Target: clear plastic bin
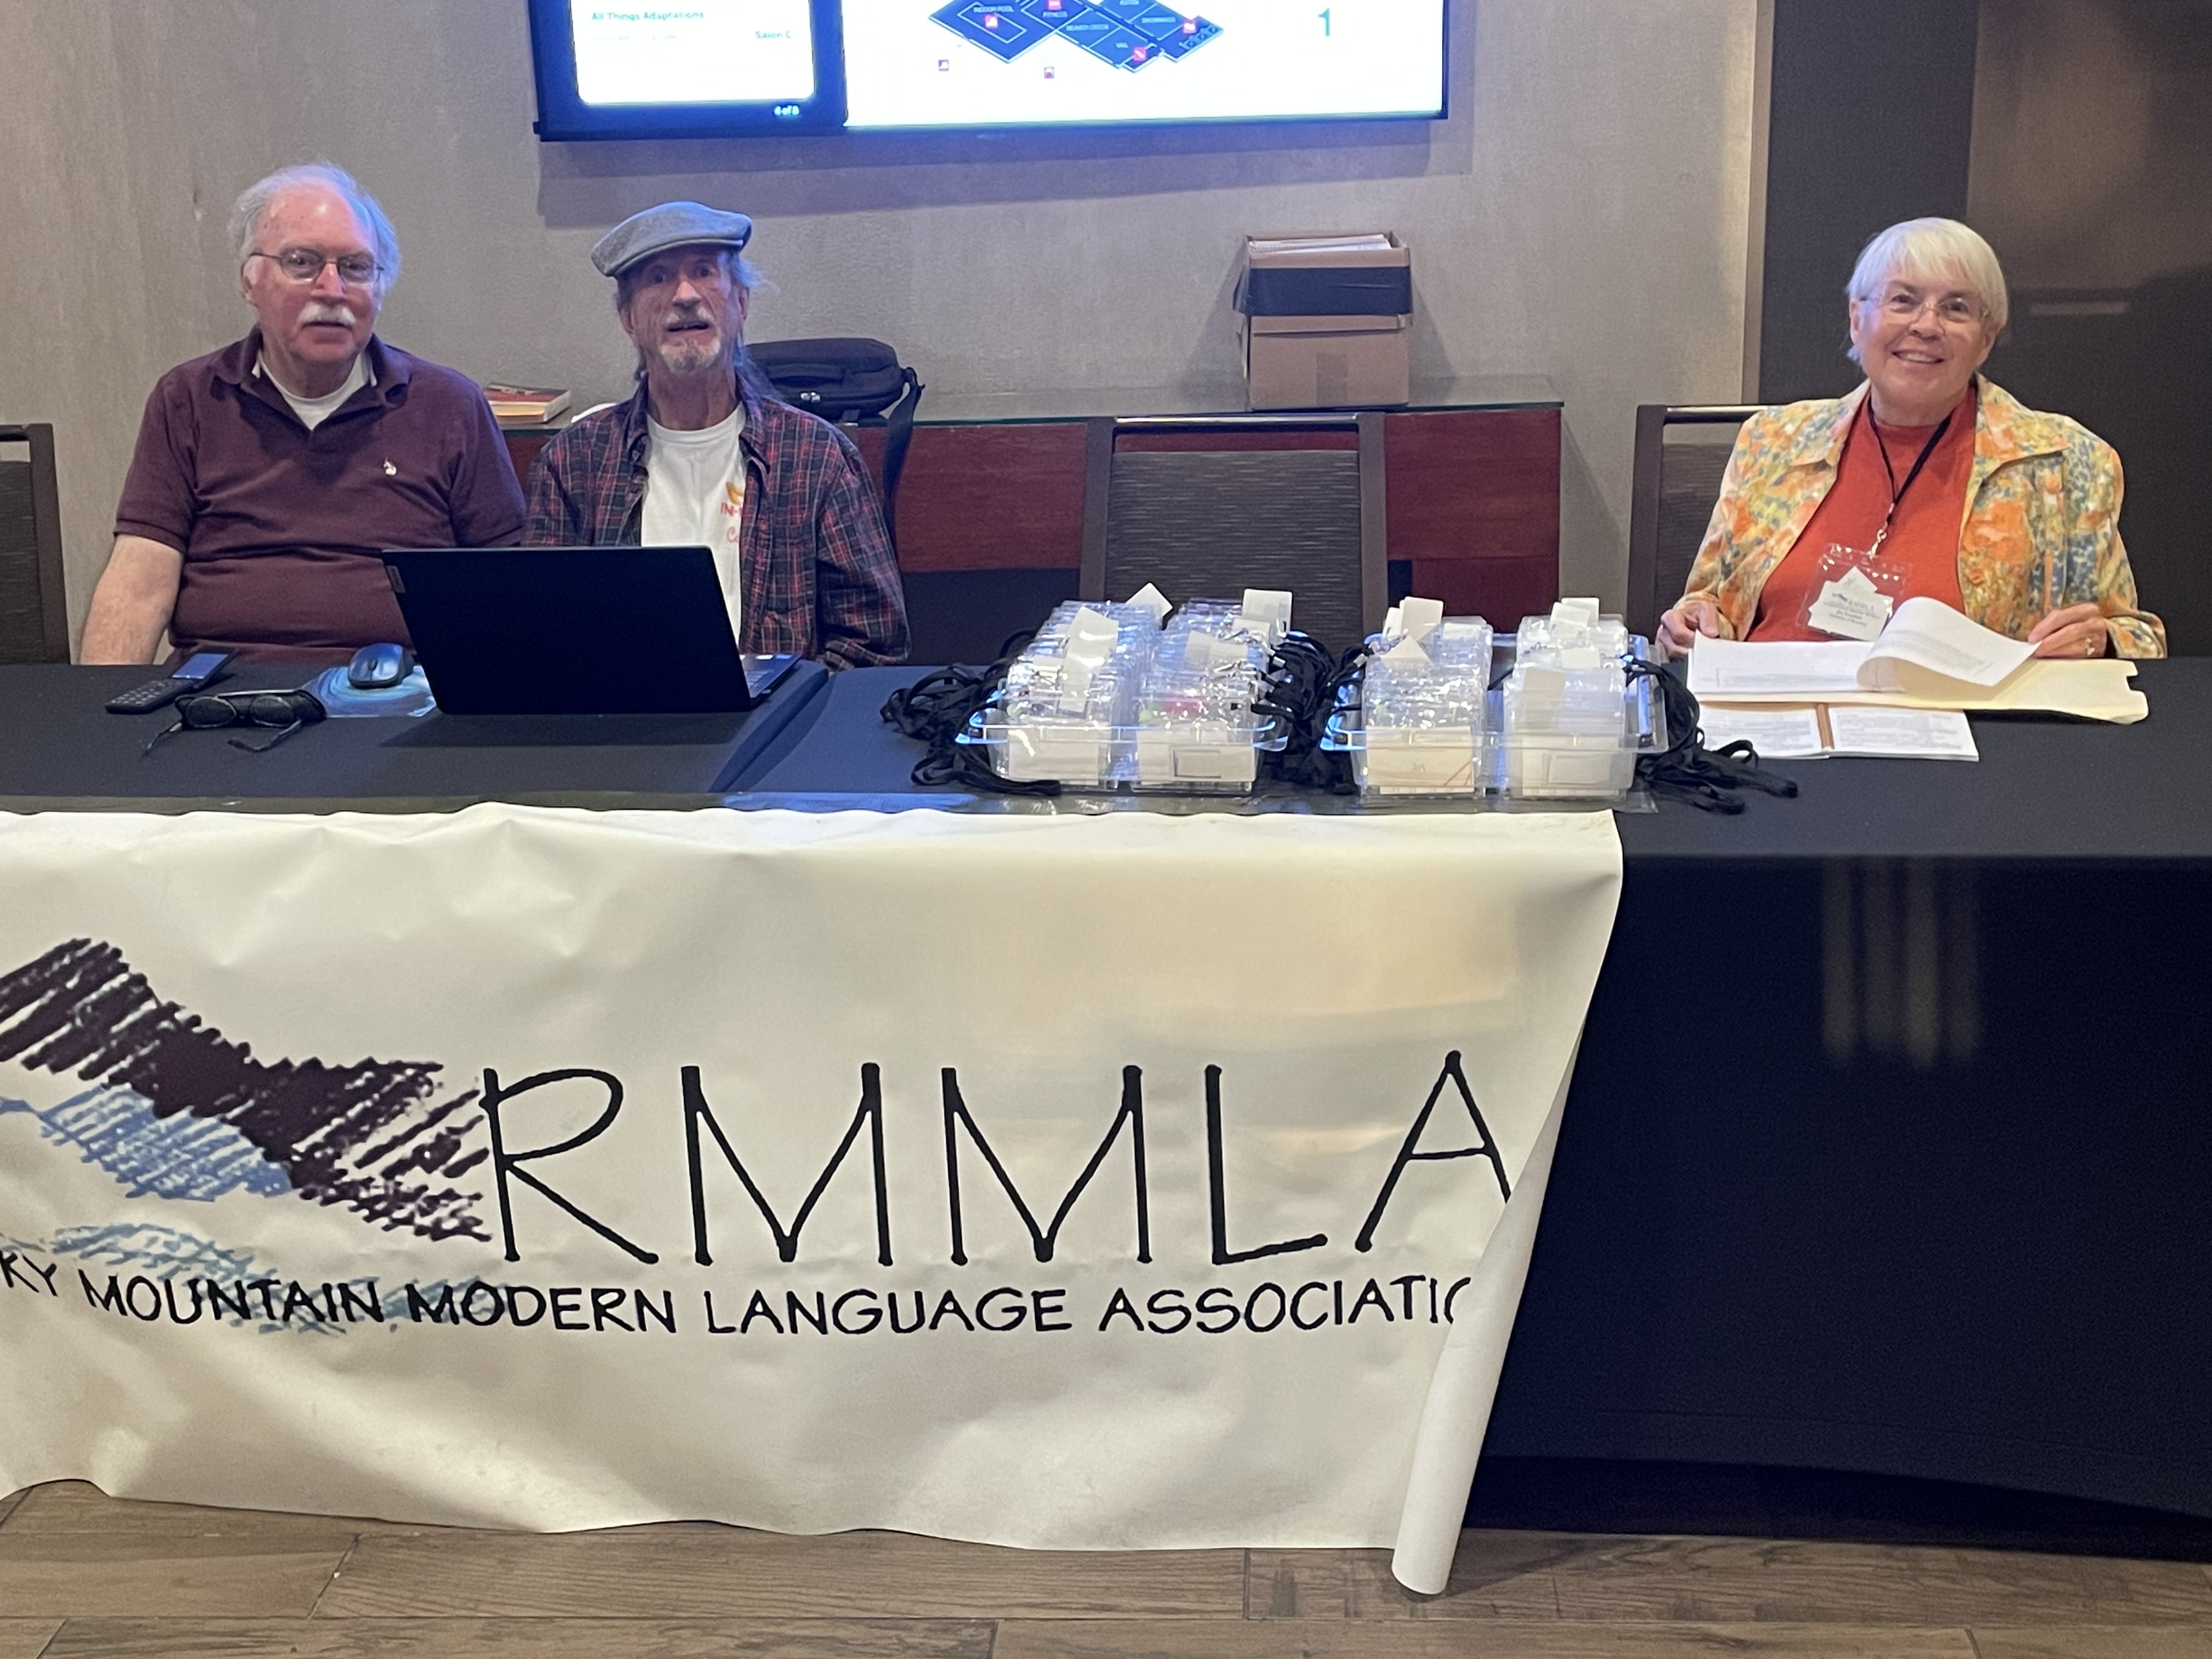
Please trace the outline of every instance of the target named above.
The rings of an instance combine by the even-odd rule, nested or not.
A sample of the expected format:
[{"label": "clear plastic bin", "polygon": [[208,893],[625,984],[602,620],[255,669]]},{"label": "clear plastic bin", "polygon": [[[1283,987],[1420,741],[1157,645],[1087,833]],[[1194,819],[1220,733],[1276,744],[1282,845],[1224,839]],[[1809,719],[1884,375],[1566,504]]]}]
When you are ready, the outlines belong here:
[{"label": "clear plastic bin", "polygon": [[1515,662],[1503,685],[1500,732],[1504,788],[1507,796],[1527,799],[1568,799],[1620,796],[1633,784],[1637,748],[1626,701],[1631,684],[1623,667],[1630,637],[1619,618],[1601,616],[1595,600],[1560,600],[1548,616],[1524,618],[1516,633]]},{"label": "clear plastic bin", "polygon": [[[1400,635],[1376,636],[1364,682],[1345,692],[1329,723],[1323,747],[1347,754],[1364,799],[1459,799],[1500,807],[1519,801],[1621,802],[1634,787],[1637,757],[1665,744],[1662,706],[1643,678],[1629,679],[1621,659],[1646,653],[1648,647],[1590,607],[1584,613],[1527,619],[1522,634],[1492,636],[1480,619],[1449,619],[1425,635],[1432,684]],[[1480,714],[1471,709],[1475,659],[1485,663]],[[1455,677],[1438,659],[1455,659],[1462,666]],[[1473,647],[1473,628],[1482,629],[1480,656]]]},{"label": "clear plastic bin", "polygon": [[[1143,607],[1062,605],[1012,668],[998,700],[973,716],[961,742],[982,748],[993,769],[1011,781],[1054,780],[1070,788],[1199,793],[1243,793],[1256,787],[1259,753],[1283,746],[1276,722],[1253,708],[1263,688],[1270,642],[1282,629],[1272,616],[1254,627],[1232,602],[1199,600],[1186,605],[1161,627],[1154,612]],[[1118,631],[1101,659],[1103,628],[1077,615],[1085,609],[1109,615]]]},{"label": "clear plastic bin", "polygon": [[1494,749],[1489,736],[1465,728],[1381,728],[1352,732],[1353,741],[1346,744],[1352,755],[1355,780],[1364,796],[1478,797],[1491,787]]},{"label": "clear plastic bin", "polygon": [[1357,703],[1360,741],[1351,746],[1356,778],[1364,793],[1478,796],[1490,785],[1492,746],[1490,681],[1493,653],[1492,629],[1481,618],[1430,620],[1423,617],[1409,632],[1374,635]]},{"label": "clear plastic bin", "polygon": [[1146,790],[1249,790],[1256,782],[1258,747],[1272,730],[1252,707],[1264,686],[1271,630],[1263,622],[1257,629],[1248,627],[1238,606],[1202,600],[1188,605],[1168,621],[1146,665],[1137,697],[1135,787]]},{"label": "clear plastic bin", "polygon": [[1119,760],[1114,734],[1131,722],[1138,679],[1158,625],[1151,612],[1139,606],[1066,602],[1058,605],[1009,671],[993,710],[998,726],[994,768],[1012,781],[1080,780],[1097,784],[1109,776]]}]

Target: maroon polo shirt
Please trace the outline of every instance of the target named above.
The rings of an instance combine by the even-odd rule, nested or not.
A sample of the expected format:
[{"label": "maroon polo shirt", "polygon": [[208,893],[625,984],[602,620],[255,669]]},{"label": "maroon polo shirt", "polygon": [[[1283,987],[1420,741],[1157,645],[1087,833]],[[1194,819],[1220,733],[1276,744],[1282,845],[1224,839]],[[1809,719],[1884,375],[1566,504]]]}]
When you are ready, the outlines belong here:
[{"label": "maroon polo shirt", "polygon": [[118,505],[116,530],[178,550],[185,560],[169,635],[179,650],[232,647],[247,661],[337,660],[370,641],[410,640],[378,555],[383,548],[513,545],[524,527],[524,499],[495,421],[478,386],[465,376],[371,339],[366,349],[374,379],[310,433],[268,378],[252,373],[261,352],[258,329],[240,342],[169,370],[152,392]]}]

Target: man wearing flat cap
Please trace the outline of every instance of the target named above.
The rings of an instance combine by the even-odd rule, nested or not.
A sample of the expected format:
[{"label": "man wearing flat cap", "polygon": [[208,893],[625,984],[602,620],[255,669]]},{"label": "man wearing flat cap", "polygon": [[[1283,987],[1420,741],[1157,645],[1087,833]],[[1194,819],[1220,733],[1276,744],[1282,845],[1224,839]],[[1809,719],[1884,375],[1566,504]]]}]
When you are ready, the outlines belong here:
[{"label": "man wearing flat cap", "polygon": [[818,657],[832,669],[901,660],[908,641],[902,592],[879,500],[854,445],[831,424],[781,402],[752,368],[743,347],[743,324],[757,274],[740,254],[753,228],[747,216],[679,201],[640,212],[613,228],[591,252],[596,269],[616,281],[616,312],[639,355],[638,390],[625,403],[576,422],[542,449],[530,477],[526,545],[707,545],[712,551],[741,649]]}]

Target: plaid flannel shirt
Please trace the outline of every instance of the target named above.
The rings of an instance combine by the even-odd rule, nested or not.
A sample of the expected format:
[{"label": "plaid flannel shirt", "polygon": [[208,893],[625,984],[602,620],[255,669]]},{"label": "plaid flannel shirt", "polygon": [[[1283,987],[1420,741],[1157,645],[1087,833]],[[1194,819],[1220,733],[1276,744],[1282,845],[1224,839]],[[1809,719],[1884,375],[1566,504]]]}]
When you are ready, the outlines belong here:
[{"label": "plaid flannel shirt", "polygon": [[[746,501],[739,560],[742,592],[740,648],[750,653],[790,653],[822,659],[830,669],[897,662],[907,654],[908,630],[900,576],[875,489],[854,445],[831,424],[745,386],[741,377],[738,388],[746,415],[739,445],[746,460]],[[534,546],[637,544],[641,540],[648,440],[646,391],[642,385],[626,403],[575,422],[546,444],[532,468],[524,544]]]}]

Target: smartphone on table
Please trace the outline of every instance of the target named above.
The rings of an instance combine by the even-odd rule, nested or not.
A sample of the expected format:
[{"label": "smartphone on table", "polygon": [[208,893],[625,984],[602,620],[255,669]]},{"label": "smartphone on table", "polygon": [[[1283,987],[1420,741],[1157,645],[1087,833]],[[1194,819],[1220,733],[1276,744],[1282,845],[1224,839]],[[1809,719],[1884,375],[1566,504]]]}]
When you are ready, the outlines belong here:
[{"label": "smartphone on table", "polygon": [[170,671],[167,676],[143,684],[107,700],[106,711],[117,714],[140,714],[158,709],[220,678],[226,665],[236,653],[227,648],[199,651]]}]

